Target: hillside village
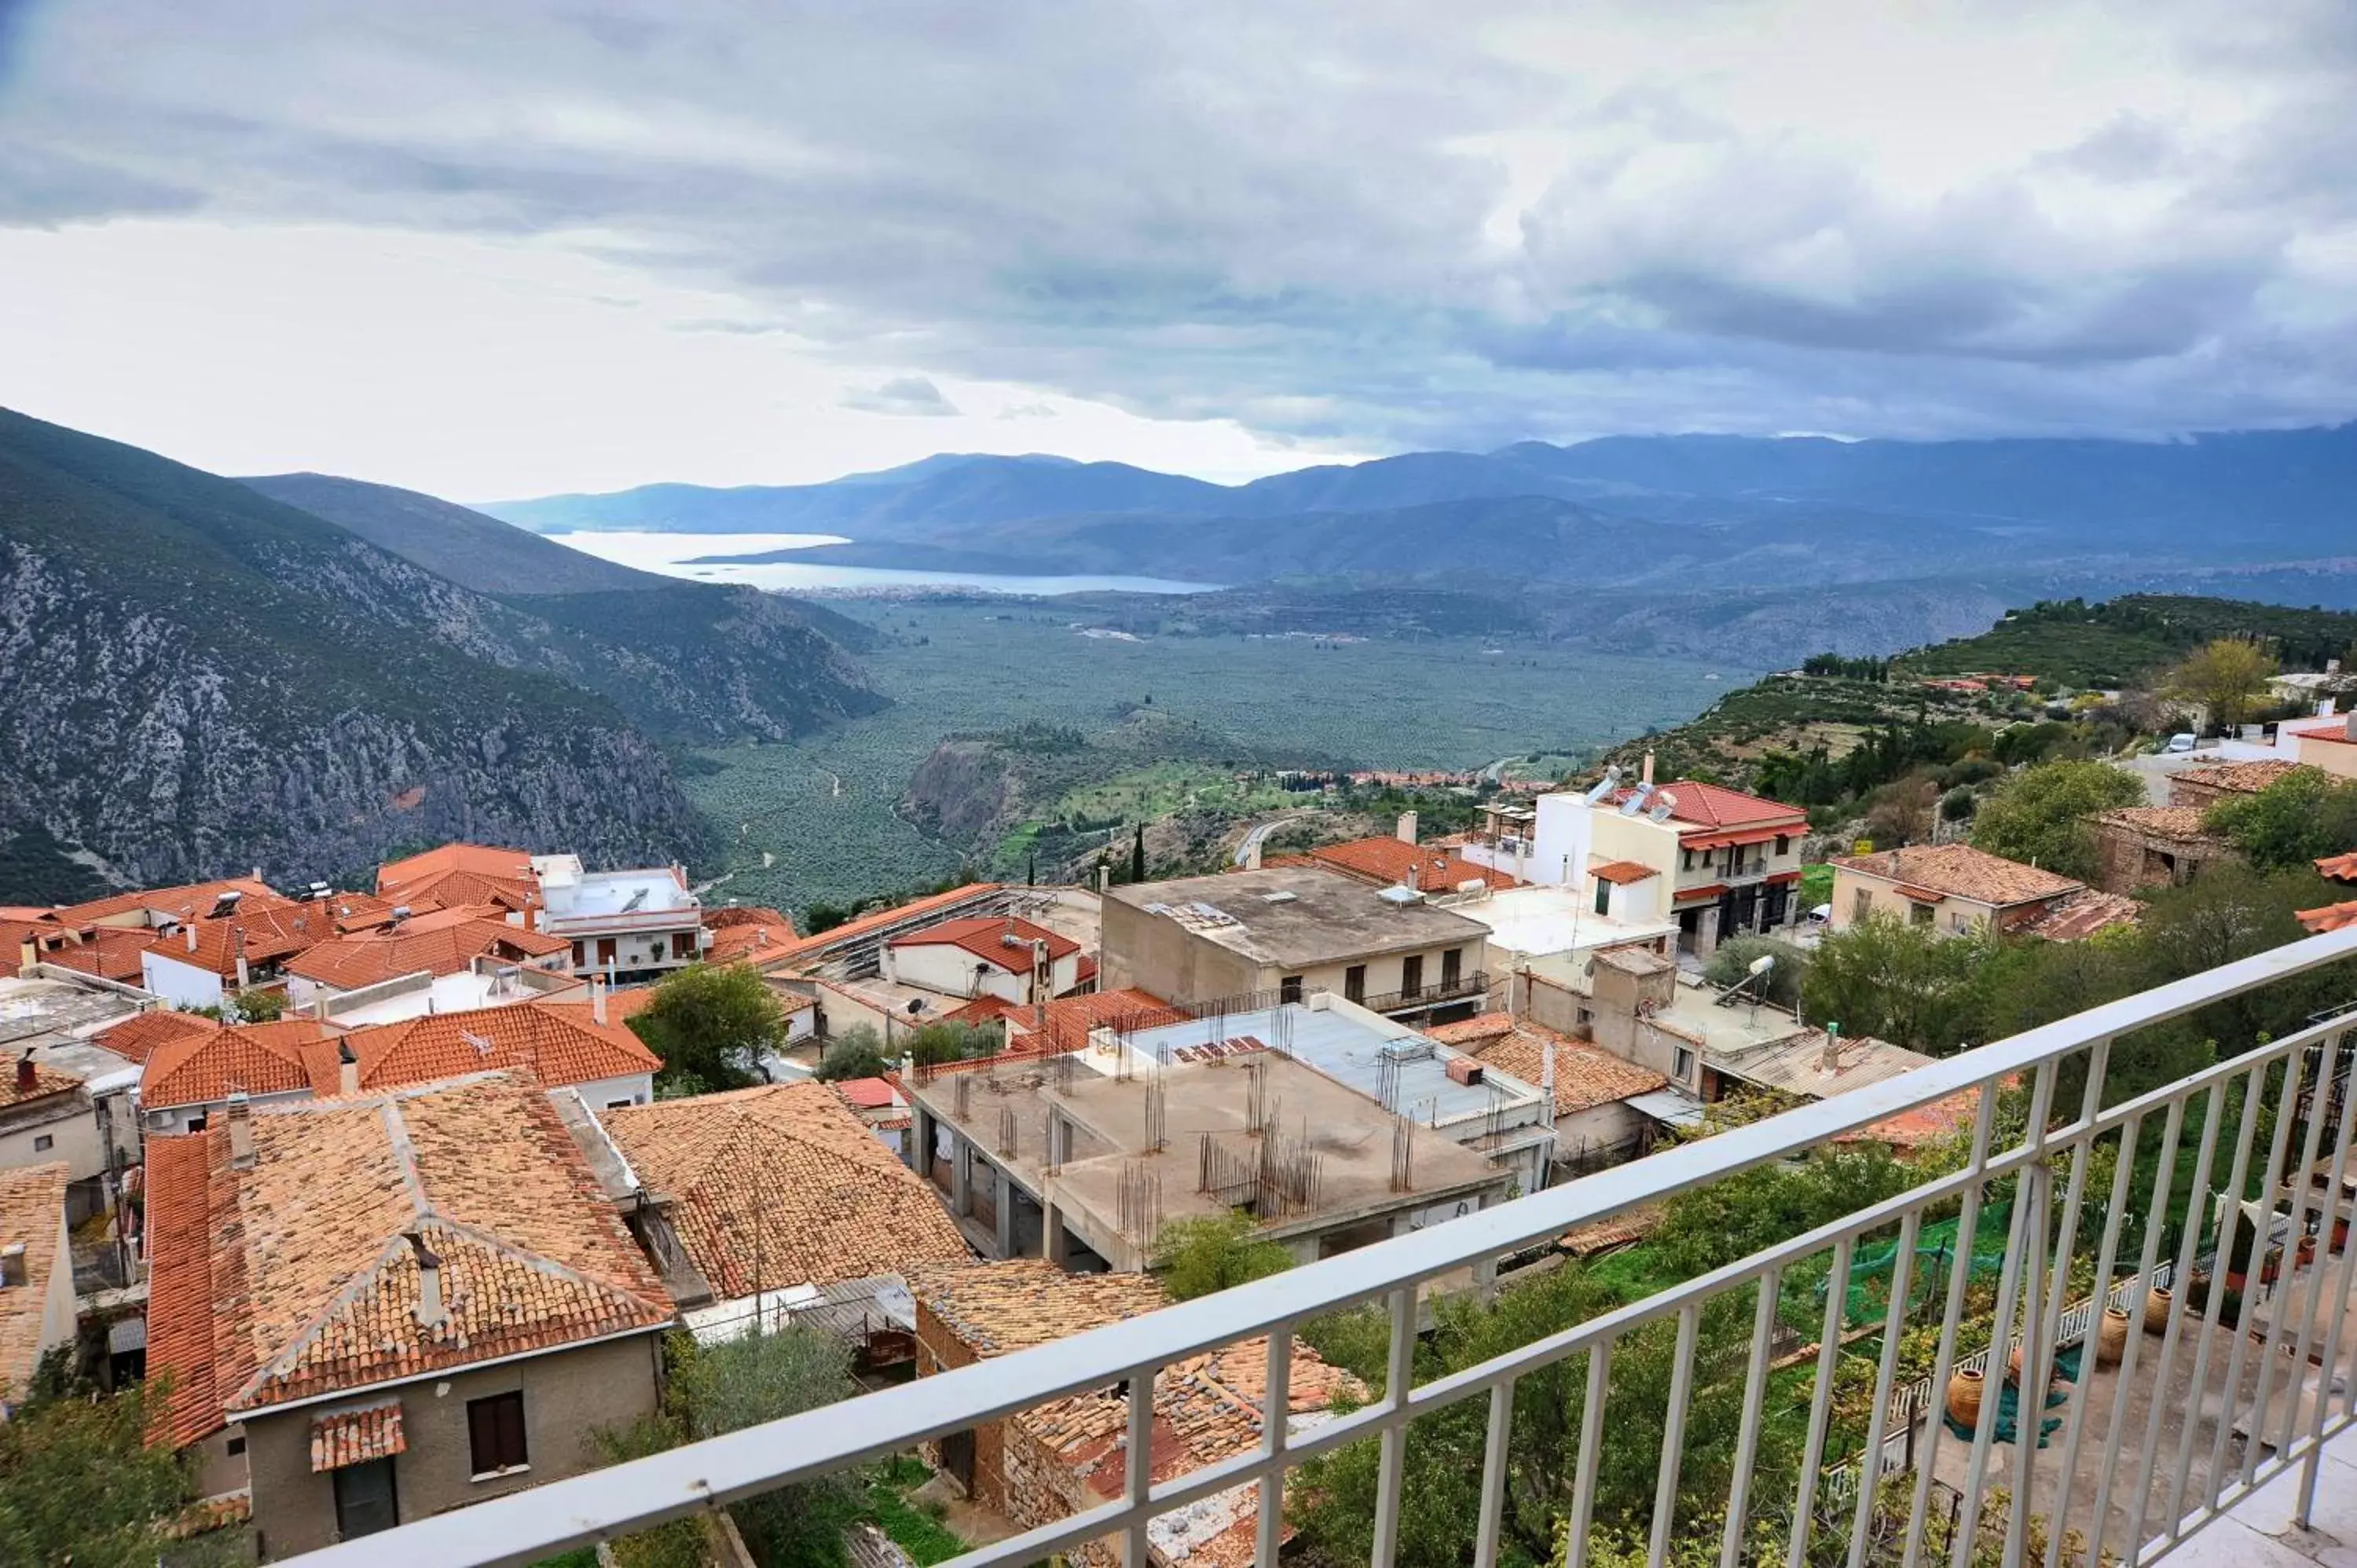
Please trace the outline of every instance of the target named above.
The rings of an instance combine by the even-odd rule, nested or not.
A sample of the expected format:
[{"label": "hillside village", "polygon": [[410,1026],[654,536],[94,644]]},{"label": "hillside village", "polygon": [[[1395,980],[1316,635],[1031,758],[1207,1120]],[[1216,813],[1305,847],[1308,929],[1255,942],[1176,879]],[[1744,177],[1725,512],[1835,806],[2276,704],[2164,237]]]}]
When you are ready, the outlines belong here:
[{"label": "hillside village", "polygon": [[[0,982],[10,1076],[0,1101],[0,1396],[16,1423],[53,1419],[62,1388],[135,1411],[147,1452],[171,1457],[173,1504],[149,1522],[170,1562],[275,1560],[571,1475],[710,1429],[694,1399],[780,1346],[810,1346],[823,1372],[757,1415],[779,1415],[1080,1333],[1189,1294],[1420,1231],[1792,1108],[1883,1085],[1966,1047],[2190,972],[2179,935],[2227,908],[2241,953],[2357,924],[2357,714],[2298,679],[2276,694],[2307,715],[2111,759],[1981,752],[1961,811],[1938,788],[1910,814],[1874,801],[1865,841],[1828,839],[1823,773],[1784,750],[1754,770],[1802,786],[1794,800],[1670,772],[1645,748],[1576,787],[1487,789],[1461,829],[1428,832],[1411,810],[1382,834],[1274,850],[1258,834],[1220,872],[1054,886],[969,882],[805,931],[785,912],[706,900],[681,865],[590,867],[576,855],[457,842],[382,863],[366,887],[281,886],[252,875],[0,913],[14,977]],[[917,1561],[1061,1520],[1120,1493],[1125,1401],[1109,1393],[1017,1414],[903,1455],[819,1527],[754,1510],[638,1561],[788,1560],[784,1534],[816,1527],[880,1562]],[[1262,1443],[1278,1387],[1293,1428],[1366,1399],[1384,1370],[1340,1320],[1292,1344],[1287,1379],[1264,1381],[1265,1345],[1236,1345],[1154,1385],[1153,1444],[1213,1465]],[[1653,1231],[1689,1223],[1674,1206],[1427,1283],[1417,1309],[1444,1342],[1463,1311],[1588,1281],[1587,1309],[1680,1276]],[[1244,1489],[1150,1539],[1155,1563],[1235,1563],[1280,1537],[1323,1562],[1351,1554],[1334,1481],[1268,1534]],[[1940,1168],[1979,1112],[1973,1091],[1871,1125],[1824,1155]],[[1921,674],[1928,702],[2040,701],[2028,674]],[[1961,764],[1895,746],[1889,769]],[[1462,789],[1459,780],[1397,776],[1383,789]]]}]

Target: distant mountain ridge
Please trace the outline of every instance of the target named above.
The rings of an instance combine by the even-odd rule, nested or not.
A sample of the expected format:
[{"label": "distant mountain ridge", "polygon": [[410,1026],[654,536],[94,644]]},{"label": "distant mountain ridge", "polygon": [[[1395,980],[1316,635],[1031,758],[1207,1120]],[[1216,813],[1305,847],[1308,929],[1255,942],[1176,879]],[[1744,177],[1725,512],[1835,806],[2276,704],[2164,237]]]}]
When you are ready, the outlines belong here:
[{"label": "distant mountain ridge", "polygon": [[[2017,542],[2007,549],[2056,556],[2155,548],[2204,560],[2266,559],[2328,553],[2357,532],[2357,424],[2299,430],[2223,433],[2173,442],[2050,439],[1921,442],[1692,435],[1607,437],[1564,446],[1527,441],[1488,453],[1430,452],[1300,469],[1232,487],[1120,465],[946,454],[894,470],[818,485],[715,489],[682,485],[491,504],[479,510],[542,532],[623,527],[693,532],[804,532],[842,533],[859,544],[910,543],[974,551],[986,530],[993,551],[1012,556],[1009,523],[1102,517],[1268,519],[1337,513],[1397,513],[1415,507],[1549,499],[1629,519],[1759,526],[1797,508],[1878,517],[1901,529],[1936,523]],[[1049,544],[1071,532],[1062,524],[1032,538]]]},{"label": "distant mountain ridge", "polygon": [[[11,700],[0,716],[0,859],[70,861],[106,884],[155,883],[252,868],[291,880],[350,873],[402,847],[457,836],[571,850],[607,864],[693,858],[708,840],[658,741],[794,734],[880,704],[855,664],[790,599],[672,581],[534,596],[481,593],[307,510],[136,448],[0,410],[0,666],[11,673]],[[428,507],[420,534],[463,524]]]}]

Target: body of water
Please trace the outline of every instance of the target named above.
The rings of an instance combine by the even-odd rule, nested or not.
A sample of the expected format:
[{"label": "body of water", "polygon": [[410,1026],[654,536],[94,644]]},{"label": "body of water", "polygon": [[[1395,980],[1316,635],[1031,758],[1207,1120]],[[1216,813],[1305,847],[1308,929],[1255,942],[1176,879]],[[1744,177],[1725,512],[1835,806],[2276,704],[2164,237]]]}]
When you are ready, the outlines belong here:
[{"label": "body of water", "polygon": [[636,569],[685,578],[804,593],[831,589],[961,586],[1017,595],[1053,595],[1083,592],[1187,593],[1208,591],[1218,585],[1144,577],[1108,575],[1017,575],[868,567],[813,563],[692,564],[698,556],[745,554],[849,542],[839,535],[799,533],[699,533],[617,530],[574,532],[546,535],[553,542]]}]

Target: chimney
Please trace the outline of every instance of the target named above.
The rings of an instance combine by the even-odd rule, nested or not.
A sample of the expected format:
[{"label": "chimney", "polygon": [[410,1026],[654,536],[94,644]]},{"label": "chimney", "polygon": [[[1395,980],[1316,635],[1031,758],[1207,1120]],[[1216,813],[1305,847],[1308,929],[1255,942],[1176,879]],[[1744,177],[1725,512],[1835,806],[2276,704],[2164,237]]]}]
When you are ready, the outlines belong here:
[{"label": "chimney", "polygon": [[259,883],[263,878],[263,869],[258,865],[252,868],[251,880]]},{"label": "chimney", "polygon": [[186,944],[187,951],[192,954],[197,951],[199,941],[199,934],[196,927],[193,921],[185,928]]},{"label": "chimney", "polygon": [[1418,813],[1413,810],[1399,814],[1396,825],[1396,836],[1401,842],[1413,845],[1418,842]]},{"label": "chimney", "polygon": [[339,1041],[338,1047],[339,1076],[339,1093],[344,1095],[357,1094],[360,1090],[360,1069],[356,1056],[347,1041]]},{"label": "chimney", "polygon": [[15,1088],[19,1094],[28,1092],[36,1088],[38,1080],[33,1059],[35,1047],[27,1047],[17,1060],[15,1076]]},{"label": "chimney", "polygon": [[1419,890],[1421,866],[1412,862],[1407,868],[1404,882],[1405,886],[1412,892]]},{"label": "chimney", "polygon": [[234,961],[235,982],[240,990],[245,988],[252,983],[249,963],[244,952],[245,939],[243,930],[240,929],[233,933],[237,947],[237,950]]},{"label": "chimney", "polygon": [[422,1233],[414,1230],[404,1233],[414,1253],[419,1273],[419,1296],[415,1313],[415,1321],[422,1328],[432,1329],[443,1325],[445,1315],[440,1271],[441,1260],[428,1248]]},{"label": "chimney", "polygon": [[608,1014],[606,984],[595,976],[590,979],[591,1010],[594,1022],[602,1026],[608,1022]]},{"label": "chimney", "polygon": [[1555,1044],[1551,1039],[1544,1042],[1543,1050],[1541,1083],[1542,1098],[1551,1113],[1555,1102],[1555,1079],[1556,1066]]},{"label": "chimney", "polygon": [[1836,1021],[1829,1021],[1825,1026],[1825,1046],[1820,1064],[1822,1070],[1831,1073],[1838,1070],[1840,1057],[1840,1024]]},{"label": "chimney", "polygon": [[0,1288],[22,1288],[28,1283],[26,1243],[14,1242],[0,1248]]},{"label": "chimney", "polygon": [[249,1098],[242,1089],[232,1089],[228,1095],[226,1115],[230,1134],[232,1169],[252,1170],[256,1163]]},{"label": "chimney", "polygon": [[39,951],[36,941],[28,938],[23,941],[20,947],[20,974],[28,974],[40,961]]},{"label": "chimney", "polygon": [[1654,781],[1655,759],[1653,751],[1649,749],[1643,754],[1641,771],[1641,782],[1649,785]]}]

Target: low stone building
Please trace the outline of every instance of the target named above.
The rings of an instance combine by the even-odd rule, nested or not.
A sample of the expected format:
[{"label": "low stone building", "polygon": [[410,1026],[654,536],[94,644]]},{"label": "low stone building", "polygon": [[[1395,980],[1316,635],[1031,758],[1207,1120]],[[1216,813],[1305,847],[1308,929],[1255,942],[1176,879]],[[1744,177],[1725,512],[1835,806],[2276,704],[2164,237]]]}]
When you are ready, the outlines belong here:
[{"label": "low stone building", "polygon": [[2087,827],[2096,847],[2099,867],[2093,885],[2106,892],[2126,895],[2144,888],[2183,885],[2209,865],[2241,858],[2232,843],[2204,829],[2205,810],[2190,806],[2143,807],[2111,810],[2087,818]]},{"label": "low stone building", "polygon": [[59,1162],[0,1172],[0,1420],[5,1420],[11,1404],[21,1398],[45,1353],[73,1339],[77,1322],[66,1209],[68,1169]]},{"label": "low stone building", "polygon": [[[919,1376],[936,1375],[1097,1328],[1168,1305],[1159,1284],[1144,1274],[1070,1275],[1037,1259],[920,1270],[910,1281],[916,1297]],[[975,1500],[1028,1529],[1047,1525],[1120,1497],[1126,1466],[1127,1391],[1116,1387],[1068,1397],[941,1440],[930,1454]],[[1155,1477],[1193,1470],[1245,1454],[1263,1441],[1267,1344],[1254,1338],[1167,1367],[1156,1380],[1150,1466]],[[1257,1487],[1247,1484],[1161,1515],[1147,1526],[1149,1551],[1156,1564],[1249,1563],[1257,1525]],[[1323,1422],[1339,1398],[1363,1398],[1364,1388],[1297,1341],[1288,1374],[1287,1431],[1299,1434]],[[1075,1561],[1103,1568],[1120,1561],[1119,1541],[1109,1538],[1071,1553]]]},{"label": "low stone building", "polygon": [[2190,768],[2169,775],[2168,781],[2169,806],[2202,812],[2223,800],[2238,799],[2260,792],[2281,779],[2298,765],[2290,759],[2259,759]]}]

